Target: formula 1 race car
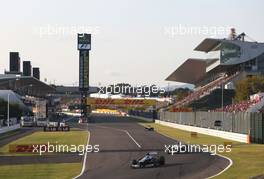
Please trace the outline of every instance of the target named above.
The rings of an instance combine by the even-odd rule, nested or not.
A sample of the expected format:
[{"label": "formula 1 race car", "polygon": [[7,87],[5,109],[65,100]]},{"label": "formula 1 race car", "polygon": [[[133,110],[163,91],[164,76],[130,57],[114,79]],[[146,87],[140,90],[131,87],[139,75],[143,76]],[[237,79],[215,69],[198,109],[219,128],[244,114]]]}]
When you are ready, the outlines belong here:
[{"label": "formula 1 race car", "polygon": [[45,125],[43,129],[46,133],[46,131],[55,131],[53,130],[60,131],[70,131],[70,126],[64,122],[48,122],[46,126]]},{"label": "formula 1 race car", "polygon": [[141,158],[137,160],[133,160],[131,166],[131,168],[139,168],[152,167],[156,167],[161,166],[165,164],[165,157],[163,156],[159,156],[157,152],[151,152],[149,153],[148,153],[144,156]]},{"label": "formula 1 race car", "polygon": [[150,126],[146,126],[145,129],[149,131],[154,131],[154,128]]}]

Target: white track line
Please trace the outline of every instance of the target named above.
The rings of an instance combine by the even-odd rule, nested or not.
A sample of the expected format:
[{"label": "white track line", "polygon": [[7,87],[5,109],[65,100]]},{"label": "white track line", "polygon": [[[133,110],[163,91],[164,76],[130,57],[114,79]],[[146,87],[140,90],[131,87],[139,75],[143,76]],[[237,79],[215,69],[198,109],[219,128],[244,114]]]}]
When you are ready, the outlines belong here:
[{"label": "white track line", "polygon": [[141,147],[141,145],[132,137],[128,131],[124,130],[127,134],[134,142],[140,149]]},{"label": "white track line", "polygon": [[229,158],[225,156],[219,154],[215,154],[217,155],[228,160],[229,160],[229,165],[224,169],[218,173],[214,175],[207,178],[208,179],[210,179],[220,175],[230,168],[233,164],[233,161]]},{"label": "white track line", "polygon": [[[86,151],[84,155],[82,169],[79,175],[76,176],[72,179],[76,179],[83,175],[84,171],[85,171],[86,165],[87,151]],[[88,145],[90,140],[90,137],[91,135],[89,131],[88,132],[87,144],[85,145]],[[88,124],[87,125],[88,127]]]},{"label": "white track line", "polygon": [[[223,158],[227,159],[229,161],[229,165],[221,171],[218,173],[212,176],[206,178],[206,179],[210,179],[215,177],[218,176],[223,173],[230,168],[233,164],[233,163],[232,159],[229,158],[220,154],[214,154],[216,155]],[[166,134],[163,134],[159,132],[158,133],[171,139],[177,141],[177,140],[170,136]]]}]

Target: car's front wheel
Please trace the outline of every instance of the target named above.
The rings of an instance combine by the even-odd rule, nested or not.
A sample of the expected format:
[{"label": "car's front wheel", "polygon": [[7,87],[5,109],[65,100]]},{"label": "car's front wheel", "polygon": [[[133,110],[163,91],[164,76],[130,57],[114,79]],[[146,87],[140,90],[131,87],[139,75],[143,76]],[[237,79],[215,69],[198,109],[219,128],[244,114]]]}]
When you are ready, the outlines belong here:
[{"label": "car's front wheel", "polygon": [[136,165],[137,163],[136,159],[135,161],[134,159],[132,162],[132,165]]},{"label": "car's front wheel", "polygon": [[164,165],[165,163],[165,157],[164,156],[160,156],[159,159],[159,163],[160,165]]}]

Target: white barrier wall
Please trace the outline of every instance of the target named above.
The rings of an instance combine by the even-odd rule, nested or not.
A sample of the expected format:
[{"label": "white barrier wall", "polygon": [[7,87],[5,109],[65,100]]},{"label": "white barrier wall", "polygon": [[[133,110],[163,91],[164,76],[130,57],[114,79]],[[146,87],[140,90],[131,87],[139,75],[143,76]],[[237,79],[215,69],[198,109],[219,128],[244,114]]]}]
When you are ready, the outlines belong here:
[{"label": "white barrier wall", "polygon": [[143,120],[149,122],[154,122],[153,119],[142,117],[140,116],[128,115],[128,117],[137,118],[135,119]]},{"label": "white barrier wall", "polygon": [[6,127],[0,127],[0,134],[14,130],[19,129],[20,128],[20,124],[15,124],[17,125],[13,125],[8,127],[4,126]]},{"label": "white barrier wall", "polygon": [[245,143],[247,143],[247,139],[248,135],[244,134],[242,134],[230,132],[223,131],[211,129],[198,127],[191,126],[178,124],[174,123],[157,120],[154,122],[162,125],[179,129],[188,131],[195,132],[207,135],[218,137],[231,140],[240,142]]},{"label": "white barrier wall", "polygon": [[81,114],[80,113],[76,113],[66,112],[61,112],[64,114],[72,116],[81,116]]}]

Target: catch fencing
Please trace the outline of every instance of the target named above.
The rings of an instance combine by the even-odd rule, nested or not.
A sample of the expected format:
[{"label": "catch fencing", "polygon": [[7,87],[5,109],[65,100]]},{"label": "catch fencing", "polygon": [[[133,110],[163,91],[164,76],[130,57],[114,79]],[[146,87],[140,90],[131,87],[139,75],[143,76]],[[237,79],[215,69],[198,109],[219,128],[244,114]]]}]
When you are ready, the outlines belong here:
[{"label": "catch fencing", "polygon": [[212,129],[229,132],[243,134],[250,134],[251,142],[260,143],[264,143],[264,122],[263,113],[235,112],[237,113],[219,112],[169,112],[159,112],[158,119],[162,121],[174,123],[178,124],[191,126],[203,128]]}]

